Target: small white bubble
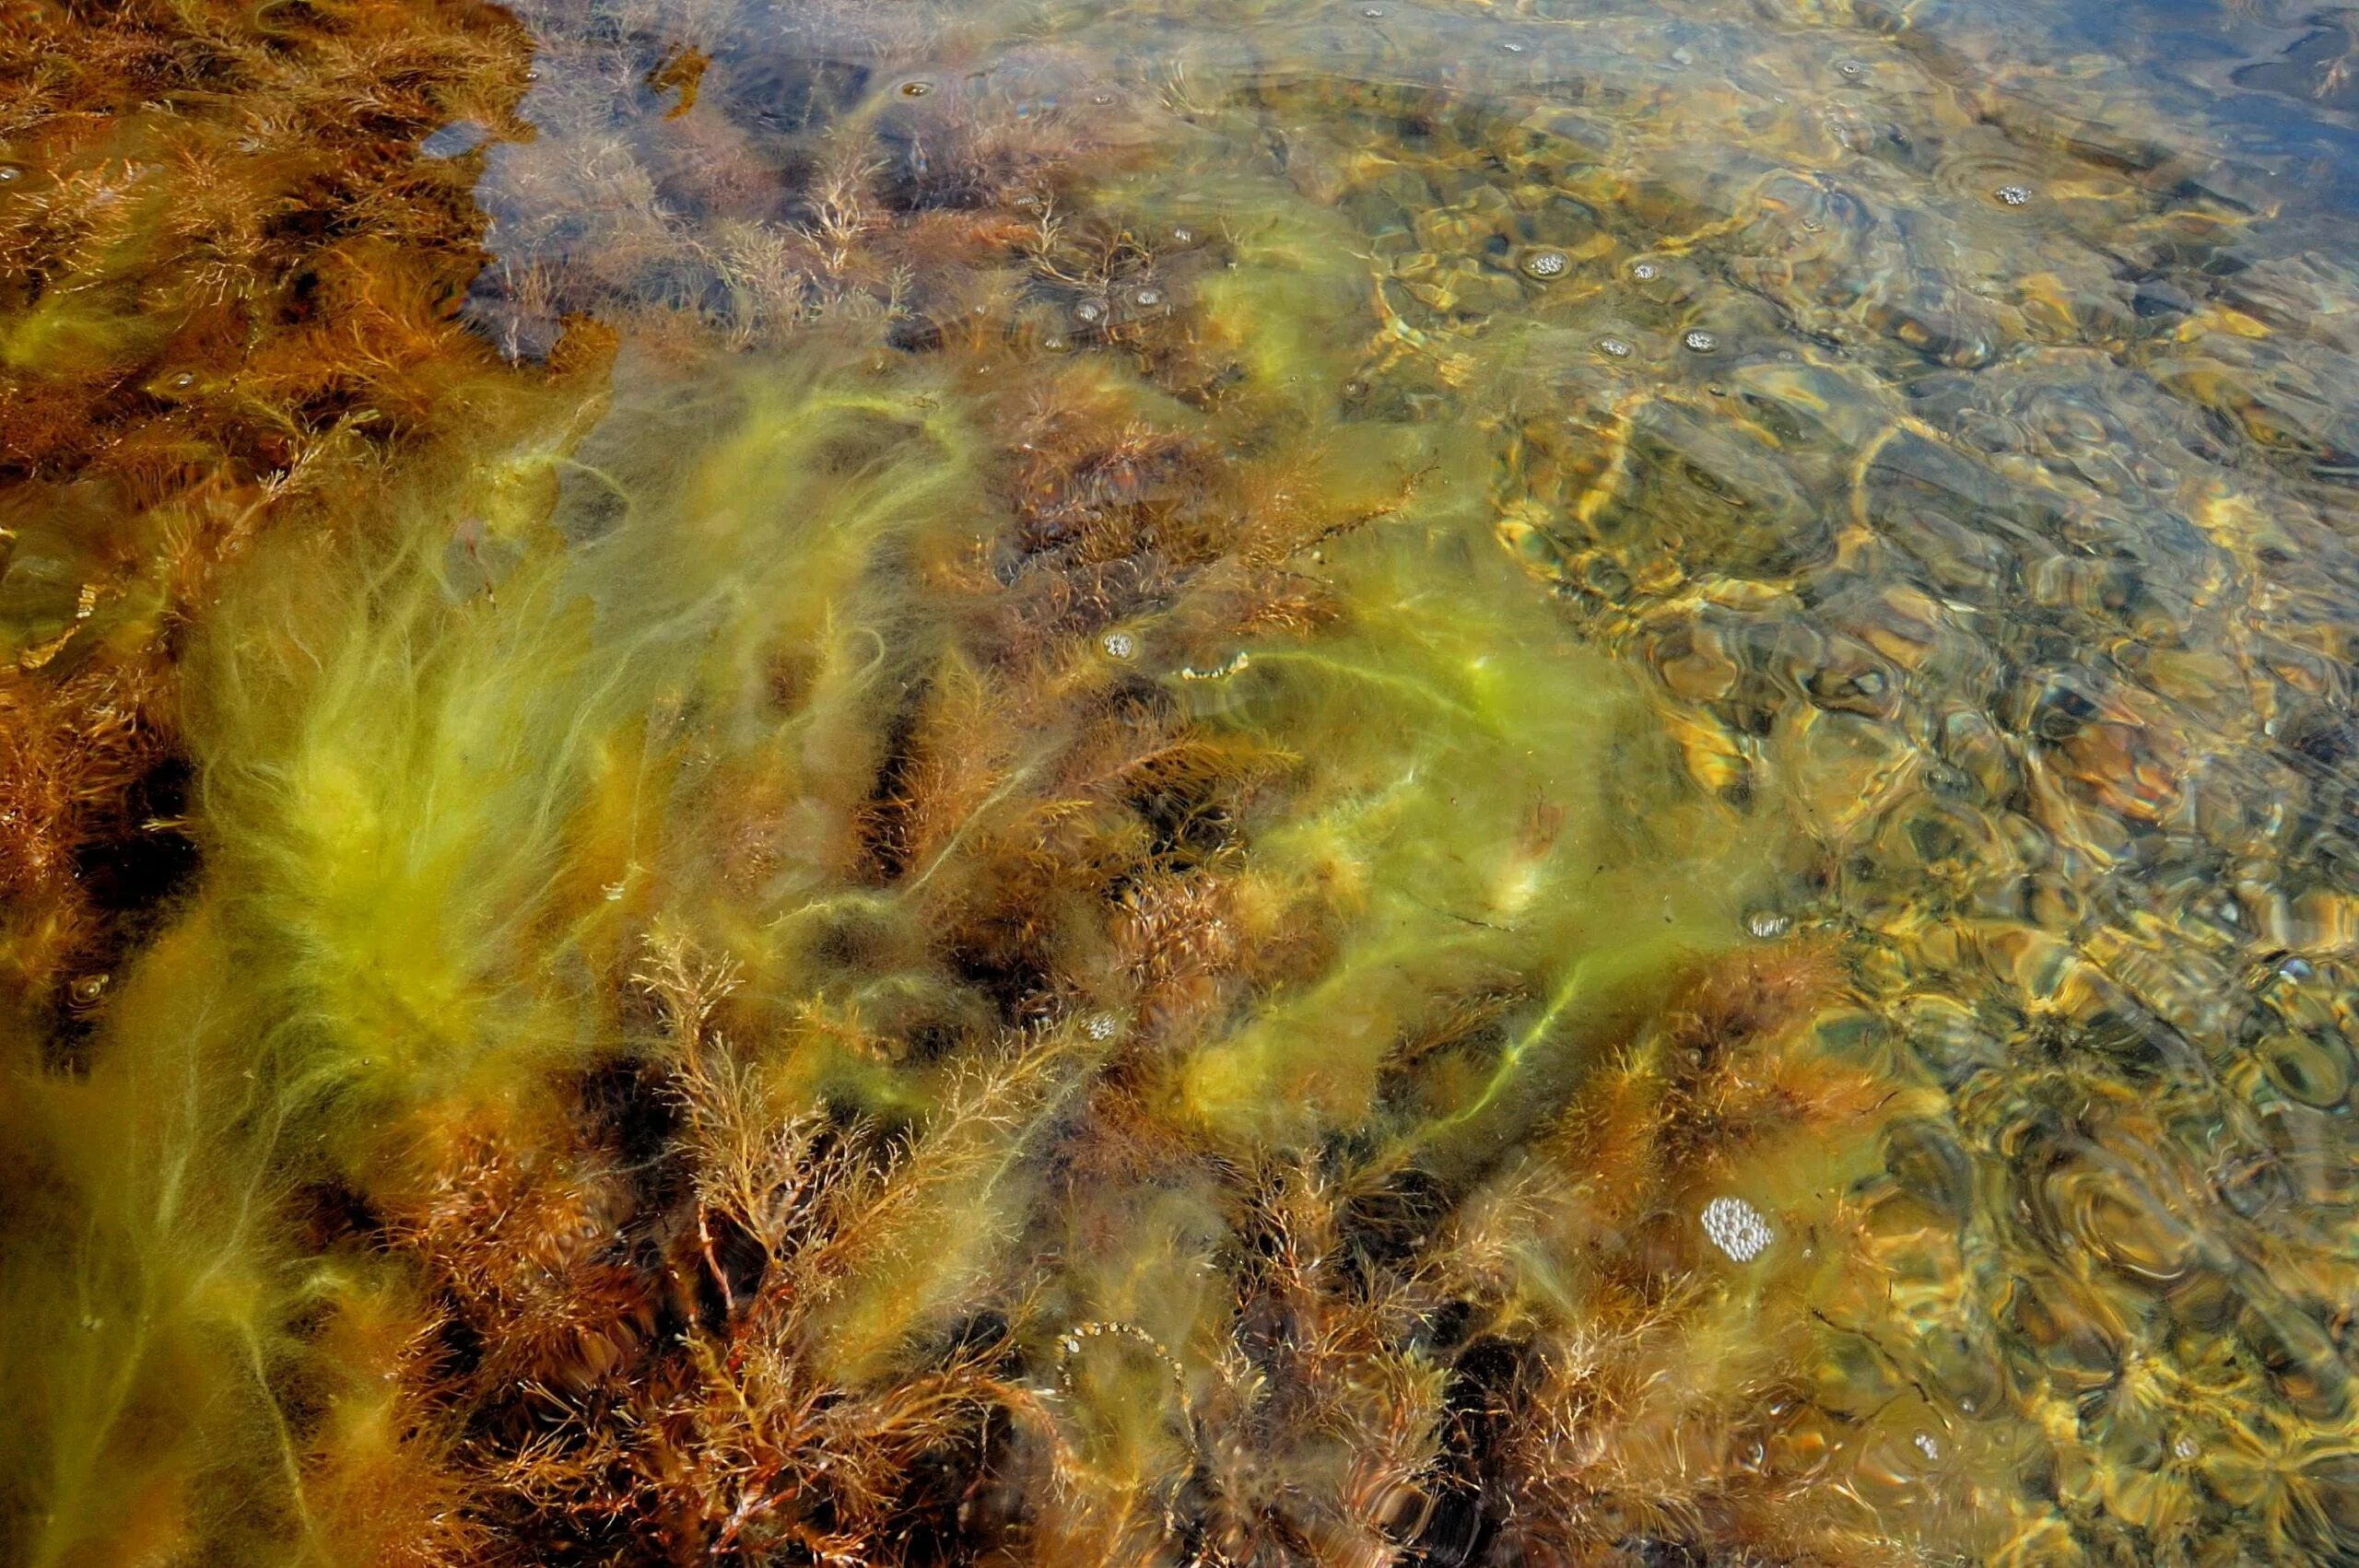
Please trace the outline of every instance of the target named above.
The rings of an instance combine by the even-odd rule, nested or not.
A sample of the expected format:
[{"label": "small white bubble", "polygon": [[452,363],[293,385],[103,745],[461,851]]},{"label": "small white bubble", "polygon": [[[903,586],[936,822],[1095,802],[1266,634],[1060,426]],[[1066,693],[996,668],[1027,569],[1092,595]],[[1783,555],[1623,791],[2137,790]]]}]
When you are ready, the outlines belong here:
[{"label": "small white bubble", "polygon": [[1133,659],[1138,651],[1134,635],[1122,631],[1114,631],[1105,635],[1101,640],[1101,648],[1108,657],[1118,660],[1126,661]]},{"label": "small white bubble", "polygon": [[1782,912],[1764,909],[1752,912],[1745,919],[1745,927],[1748,932],[1756,939],[1767,941],[1783,937],[1792,928],[1791,917]]},{"label": "small white bubble", "polygon": [[2173,1454],[2181,1460],[2193,1459],[2200,1451],[2198,1444],[2191,1437],[2183,1435],[2176,1440],[2173,1445]]},{"label": "small white bubble", "polygon": [[1525,50],[1525,46],[1520,42],[1510,41],[1501,43],[1501,47],[1506,53],[1522,53]]},{"label": "small white bubble", "polygon": [[1618,338],[1610,336],[1600,340],[1599,346],[1602,352],[1612,357],[1624,358],[1630,357],[1633,351],[1631,345],[1626,342]]},{"label": "small white bubble", "polygon": [[1640,281],[1649,281],[1658,276],[1660,270],[1656,264],[1647,262],[1639,262],[1631,268],[1633,277]]},{"label": "small white bubble", "polygon": [[2028,204],[2033,199],[2033,191],[2022,184],[2010,183],[2000,187],[1996,193],[1998,199],[2009,206],[2021,206]]},{"label": "small white bubble", "polygon": [[1690,351],[1701,354],[1712,352],[1717,346],[1717,339],[1711,333],[1700,330],[1691,330],[1684,334],[1683,343]]},{"label": "small white bubble", "polygon": [[1100,1012],[1090,1016],[1085,1026],[1085,1031],[1091,1041],[1103,1042],[1111,1039],[1120,1032],[1120,1021],[1111,1012]]},{"label": "small white bubble", "polygon": [[1941,1448],[1935,1438],[1929,1433],[1919,1432],[1913,1436],[1913,1443],[1929,1461],[1938,1461],[1941,1457]]}]

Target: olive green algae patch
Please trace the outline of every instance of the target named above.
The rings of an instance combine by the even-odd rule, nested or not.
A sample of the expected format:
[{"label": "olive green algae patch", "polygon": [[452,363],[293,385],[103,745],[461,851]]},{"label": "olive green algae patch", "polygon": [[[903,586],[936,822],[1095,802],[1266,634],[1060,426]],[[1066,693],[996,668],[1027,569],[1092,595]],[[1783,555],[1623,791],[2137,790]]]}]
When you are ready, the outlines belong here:
[{"label": "olive green algae patch", "polygon": [[[952,526],[975,492],[969,435],[914,389],[886,394],[818,389],[784,377],[760,390],[675,391],[668,406],[631,409],[625,439],[664,455],[629,462],[626,484],[593,464],[626,462],[594,439],[580,458],[552,450],[516,460],[553,480],[554,510],[486,524],[519,554],[497,582],[445,563],[445,540],[481,519],[479,497],[431,497],[386,560],[356,568],[323,546],[294,543],[248,573],[213,626],[191,725],[201,755],[211,854],[252,968],[284,1010],[289,1081],[402,1104],[583,1061],[613,1047],[611,988],[628,943],[657,898],[673,793],[703,737],[764,746],[800,776],[795,737],[838,729],[924,648],[923,615],[881,586],[921,532]],[[812,669],[791,720],[749,725],[739,710],[766,655],[790,647]],[[834,762],[836,787],[864,790],[874,758],[855,754]],[[717,427],[731,433],[717,447],[688,433]]]},{"label": "olive green algae patch", "polygon": [[[1736,929],[1730,813],[1680,784],[1617,677],[1578,652],[1443,468],[1255,521],[1097,623],[1139,628],[1120,658],[1088,621],[1051,636],[991,556],[1013,507],[981,395],[924,372],[822,372],[806,360],[676,378],[624,363],[615,400],[486,456],[462,481],[390,485],[372,548],[282,533],[247,558],[190,653],[186,729],[199,763],[205,883],[107,1013],[89,1072],[11,1097],[28,1195],[11,1269],[23,1383],[45,1391],[10,1460],[39,1563],[230,1550],[242,1561],[373,1562],[396,1535],[456,1556],[515,1506],[520,1476],[572,1507],[686,1485],[649,1443],[711,1443],[727,1410],[816,1398],[845,1413],[793,1453],[905,1464],[999,1407],[1052,1467],[1098,1466],[1124,1504],[1058,1526],[1093,1539],[1177,1482],[1156,1423],[1121,1434],[1130,1343],[1157,1377],[1204,1391],[1232,1292],[1215,1285],[1183,1320],[1063,1340],[1059,1314],[1131,1323],[1151,1253],[1183,1236],[1215,1270],[1235,1270],[1265,1176],[1346,1145],[1466,1182],[1535,1128],[1694,953]],[[1105,1095],[1132,1095],[1183,1155],[1133,1219],[1069,1184],[1070,1170],[1111,1154]],[[590,1464],[546,1449],[533,1401],[655,1400],[677,1421]],[[1288,940],[1187,978],[1184,954],[1222,951],[1224,910]],[[1462,1039],[1435,1025],[1460,1006],[1492,1021]],[[1018,1327],[997,1347],[972,1338],[980,1313]]]},{"label": "olive green algae patch", "polygon": [[1628,984],[1665,973],[1674,957],[1728,941],[1746,877],[1729,819],[1672,785],[1672,762],[1641,729],[1632,693],[1618,673],[1579,649],[1489,542],[1456,528],[1402,525],[1344,544],[1331,553],[1346,617],[1328,634],[1301,643],[1243,650],[1231,673],[1182,687],[1222,723],[1255,727],[1301,755],[1299,776],[1263,823],[1248,818],[1257,875],[1314,887],[1334,923],[1332,956],[1315,980],[1267,998],[1233,1034],[1197,1052],[1180,1079],[1189,1113],[1266,1146],[1367,1125],[1403,1043],[1445,999],[1518,995],[1496,1061],[1437,1076],[1401,1108],[1419,1139],[1518,1104],[1488,1134],[1495,1141],[1563,1092],[1568,1074],[1627,1024]]},{"label": "olive green algae patch", "polygon": [[[277,538],[247,563],[194,654],[188,731],[201,761],[206,889],[117,998],[88,1076],[19,1083],[10,1101],[26,1181],[7,1271],[23,1341],[10,1387],[46,1392],[14,1438],[31,1562],[177,1555],[188,1542],[241,1539],[240,1561],[375,1559],[311,1515],[356,1453],[314,1454],[317,1443],[364,1444],[335,1327],[386,1291],[405,1299],[405,1337],[431,1339],[434,1318],[414,1270],[358,1254],[341,1262],[301,1243],[321,1191],[347,1192],[364,1214],[432,1175],[434,1125],[546,1120],[555,1080],[639,1048],[622,999],[673,845],[665,814],[712,737],[741,736],[852,817],[874,771],[878,686],[928,646],[923,614],[882,587],[923,529],[955,527],[976,505],[970,436],[924,387],[848,391],[778,376],[720,390],[678,388],[638,422],[638,438],[668,454],[631,471],[641,484],[595,541],[568,540],[584,509],[569,482],[589,468],[560,427],[543,447],[490,458],[458,489],[429,482],[397,490],[374,554],[316,536]],[[791,719],[746,731],[739,703],[768,639],[790,640],[812,669]],[[346,1503],[370,1515],[391,1504],[360,1483]],[[813,764],[795,743],[831,727]]]}]

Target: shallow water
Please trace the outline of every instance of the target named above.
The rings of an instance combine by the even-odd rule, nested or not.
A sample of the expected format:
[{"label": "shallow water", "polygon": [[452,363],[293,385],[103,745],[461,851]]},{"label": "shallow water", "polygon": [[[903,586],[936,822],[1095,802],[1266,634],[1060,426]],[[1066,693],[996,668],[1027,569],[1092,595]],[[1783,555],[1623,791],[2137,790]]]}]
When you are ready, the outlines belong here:
[{"label": "shallow water", "polygon": [[2352,13],[2252,5],[909,5],[893,0],[132,0],[98,10],[37,0],[0,31],[0,946],[10,1028],[0,1149],[0,1557],[29,1562],[2208,1563],[2359,1562],[2358,875],[2352,632],[2359,624],[2359,81]]}]

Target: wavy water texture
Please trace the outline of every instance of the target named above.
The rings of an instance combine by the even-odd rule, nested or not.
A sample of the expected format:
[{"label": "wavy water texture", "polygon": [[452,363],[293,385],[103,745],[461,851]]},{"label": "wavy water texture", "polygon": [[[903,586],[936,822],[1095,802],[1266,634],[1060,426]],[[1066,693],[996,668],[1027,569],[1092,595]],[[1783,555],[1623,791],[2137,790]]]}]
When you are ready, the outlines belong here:
[{"label": "wavy water texture", "polygon": [[2341,1562],[2359,1552],[2352,1397],[2353,1021],[2352,304],[2334,26],[2253,9],[2173,12],[2182,53],[2061,9],[1984,5],[920,6],[882,0],[134,0],[100,8],[38,1],[0,39],[1,362],[0,941],[8,1023],[0,1154],[0,1557],[33,1563],[1732,1564]]}]

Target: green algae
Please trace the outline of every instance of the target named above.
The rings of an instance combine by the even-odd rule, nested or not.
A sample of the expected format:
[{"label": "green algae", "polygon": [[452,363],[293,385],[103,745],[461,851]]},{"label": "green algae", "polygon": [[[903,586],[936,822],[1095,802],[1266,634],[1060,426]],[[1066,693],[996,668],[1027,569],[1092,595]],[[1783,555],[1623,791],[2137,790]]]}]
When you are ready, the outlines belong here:
[{"label": "green algae", "polygon": [[[1273,875],[1322,884],[1350,915],[1318,984],[1272,997],[1238,1034],[1209,1046],[1186,1070],[1187,1112],[1262,1146],[1298,1144],[1368,1123],[1384,1068],[1399,1047],[1401,1023],[1447,998],[1502,992],[1530,996],[1487,1079],[1461,1104],[1413,1104],[1437,1139],[1508,1094],[1528,1106],[1552,1104],[1543,1059],[1562,1052],[1577,1064],[1603,1043],[1575,1044],[1590,1016],[1614,1017],[1614,990],[1726,938],[1737,910],[1669,869],[1712,857],[1743,883],[1731,855],[1713,856],[1709,820],[1624,824],[1604,804],[1615,770],[1666,763],[1630,725],[1632,696],[1605,668],[1571,679],[1583,656],[1524,601],[1511,567],[1445,526],[1424,537],[1404,528],[1331,551],[1331,570],[1352,608],[1350,622],[1308,647],[1250,650],[1250,663],[1221,680],[1221,721],[1261,725],[1306,756],[1303,782],[1278,820],[1254,837],[1255,860]],[[1486,1141],[1508,1142],[1526,1128],[1486,1129]]]}]

